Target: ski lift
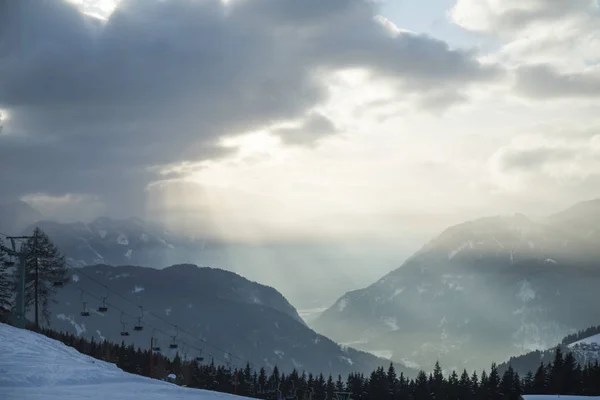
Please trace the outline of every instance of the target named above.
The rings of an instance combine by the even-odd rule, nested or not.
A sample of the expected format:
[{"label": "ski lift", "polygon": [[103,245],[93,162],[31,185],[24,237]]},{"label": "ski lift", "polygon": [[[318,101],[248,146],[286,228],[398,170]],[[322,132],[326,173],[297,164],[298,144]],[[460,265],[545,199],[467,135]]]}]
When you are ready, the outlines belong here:
[{"label": "ski lift", "polygon": [[122,326],[122,330],[120,334],[122,336],[129,336],[129,332],[126,329],[126,324],[123,320],[123,316],[124,314],[122,311],[120,321]]},{"label": "ski lift", "polygon": [[203,349],[200,349],[199,351],[199,355],[195,357],[195,361],[199,363],[204,361],[204,357],[202,355]]},{"label": "ski lift", "polygon": [[108,308],[106,304],[106,300],[108,296],[108,289],[105,285],[106,291],[106,296],[101,299],[102,300],[102,304],[98,307],[98,312],[104,313],[108,311]]},{"label": "ski lift", "polygon": [[169,346],[170,349],[177,349],[178,347],[177,342],[176,344],[176,339],[178,334],[178,330],[177,326],[175,326],[176,330],[176,334],[173,336],[172,337],[173,341],[172,342]]},{"label": "ski lift", "polygon": [[139,306],[139,307],[141,311],[141,315],[138,319],[138,322],[136,326],[134,326],[134,331],[136,331],[138,332],[143,330],[143,325],[142,327],[141,321],[143,317],[143,310],[142,306]]},{"label": "ski lift", "polygon": [[158,339],[156,339],[154,338],[156,330],[156,329],[153,330],[152,339],[152,351],[157,352],[161,352],[161,349],[159,345],[158,344]]},{"label": "ski lift", "polygon": [[81,294],[80,298],[82,302],[83,309],[80,315],[84,317],[89,317],[91,312],[87,311],[86,305],[87,303],[83,301],[83,290],[81,290]]}]

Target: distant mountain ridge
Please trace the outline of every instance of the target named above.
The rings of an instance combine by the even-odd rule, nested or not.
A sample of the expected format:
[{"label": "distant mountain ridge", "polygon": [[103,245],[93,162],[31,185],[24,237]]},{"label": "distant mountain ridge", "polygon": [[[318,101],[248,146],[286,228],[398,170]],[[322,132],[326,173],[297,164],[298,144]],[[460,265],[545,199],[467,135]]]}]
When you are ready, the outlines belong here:
[{"label": "distant mountain ridge", "polygon": [[120,220],[111,219],[106,217],[100,217],[89,223],[61,223],[53,221],[42,220],[27,228],[24,233],[32,231],[34,226],[38,226],[47,234],[66,256],[70,263],[79,266],[99,264],[118,265],[141,265],[159,268],[172,264],[190,262],[203,246],[203,242],[194,238],[177,235],[169,231],[159,224],[147,222],[137,218],[131,218]]},{"label": "distant mountain ridge", "polygon": [[430,368],[437,359],[446,369],[483,368],[492,362],[535,349],[543,349],[552,346],[569,333],[589,326],[600,320],[600,309],[596,306],[600,301],[600,242],[597,235],[589,229],[581,230],[582,225],[588,227],[599,221],[600,202],[592,201],[539,221],[534,221],[523,215],[484,218],[448,228],[411,257],[400,267],[366,288],[347,293],[340,298],[313,323],[316,330],[343,343],[351,343],[360,349],[378,352],[385,351],[392,354],[392,359],[417,367]]},{"label": "distant mountain ridge", "polygon": [[[165,354],[174,356],[176,351],[185,352],[188,357],[200,356],[239,364],[248,361],[256,365],[271,368],[277,365],[282,371],[300,370],[324,372],[344,375],[354,371],[366,372],[390,362],[369,354],[341,346],[308,328],[288,301],[275,289],[252,282],[233,273],[217,269],[201,268],[191,265],[177,265],[160,270],[151,268],[126,266],[116,267],[100,265],[74,269],[70,284],[61,289],[52,308],[51,327],[98,340],[124,341],[146,348],[152,334]],[[109,310],[104,313],[96,311],[101,298],[106,296]],[[177,350],[168,349],[174,338],[189,343],[188,347],[182,344]],[[141,333],[132,330],[138,321],[140,317],[142,325],[147,327]],[[86,317],[80,315],[85,303],[92,316]],[[398,365],[399,370],[412,375],[412,370]],[[119,334],[124,329],[130,331],[130,336],[124,338]],[[166,333],[154,332],[150,325]],[[144,315],[140,310],[135,304],[143,305]],[[202,354],[190,346],[204,349]],[[134,304],[124,300],[120,295],[132,300]],[[178,330],[164,320],[176,325]],[[122,315],[121,310],[128,314]]]}]

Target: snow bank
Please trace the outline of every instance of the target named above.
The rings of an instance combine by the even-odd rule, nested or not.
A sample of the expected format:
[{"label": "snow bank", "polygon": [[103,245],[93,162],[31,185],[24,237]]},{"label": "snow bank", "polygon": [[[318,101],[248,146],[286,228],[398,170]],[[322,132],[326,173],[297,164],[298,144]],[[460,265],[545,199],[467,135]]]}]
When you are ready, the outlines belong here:
[{"label": "snow bank", "polygon": [[197,399],[216,400],[223,399],[244,399],[237,396],[201,390],[184,388],[165,382],[127,373],[113,365],[82,354],[70,347],[41,335],[0,323],[0,399],[13,400],[40,400],[101,399],[122,400]]}]

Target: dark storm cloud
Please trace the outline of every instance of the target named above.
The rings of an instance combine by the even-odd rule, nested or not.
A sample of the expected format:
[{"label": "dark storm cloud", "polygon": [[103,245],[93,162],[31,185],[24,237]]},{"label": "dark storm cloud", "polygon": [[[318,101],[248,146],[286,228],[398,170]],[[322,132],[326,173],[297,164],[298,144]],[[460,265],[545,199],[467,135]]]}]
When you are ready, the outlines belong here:
[{"label": "dark storm cloud", "polygon": [[521,67],[516,71],[516,89],[520,92],[532,98],[588,98],[600,96],[600,75],[598,71],[594,72],[568,73],[561,73],[550,66],[544,64]]},{"label": "dark storm cloud", "polygon": [[[374,4],[359,0],[233,0],[228,7],[219,0],[190,1],[124,0],[105,24],[81,14],[73,5],[56,0],[0,1],[0,109],[9,109],[10,117],[0,138],[0,165],[4,195],[18,196],[34,192],[57,194],[70,192],[100,195],[112,210],[136,207],[143,199],[143,187],[153,179],[147,167],[186,160],[198,160],[222,156],[224,150],[214,144],[221,135],[251,130],[277,121],[300,118],[326,98],[326,89],[320,79],[322,72],[351,67],[361,67],[394,80],[403,93],[442,94],[447,103],[460,100],[466,84],[492,79],[498,72],[475,61],[472,54],[450,50],[445,43],[423,36],[405,34],[393,36],[374,20]],[[312,132],[289,131],[283,140],[302,144],[330,133],[324,120],[313,114],[305,124]]]}]

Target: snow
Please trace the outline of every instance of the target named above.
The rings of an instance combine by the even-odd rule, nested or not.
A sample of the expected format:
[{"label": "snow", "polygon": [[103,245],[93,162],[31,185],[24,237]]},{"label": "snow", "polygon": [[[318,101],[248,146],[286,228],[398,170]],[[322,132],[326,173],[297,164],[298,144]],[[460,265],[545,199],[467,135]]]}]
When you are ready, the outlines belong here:
[{"label": "snow", "polygon": [[399,326],[396,318],[394,317],[386,317],[388,318],[383,318],[383,321],[386,326],[392,331],[396,331],[399,330]]},{"label": "snow", "polygon": [[135,284],[133,291],[132,289],[132,293],[137,293],[141,292],[145,290],[144,287],[136,285]]},{"label": "snow", "polygon": [[285,353],[283,351],[279,350],[274,350],[274,354],[275,354],[281,359],[283,359]]},{"label": "snow", "polygon": [[580,400],[591,399],[600,400],[600,396],[584,396],[552,395],[522,395],[523,399],[526,400]]},{"label": "snow", "polygon": [[549,258],[548,258],[544,261],[547,263],[558,264],[556,260]]},{"label": "snow", "polygon": [[96,330],[97,333],[101,341],[104,341],[105,339],[104,335],[103,337],[100,330]]},{"label": "snow", "polygon": [[129,245],[129,241],[126,235],[120,233],[117,239],[117,243],[121,245]]},{"label": "snow", "polygon": [[338,312],[343,312],[346,307],[347,307],[348,301],[346,298],[342,298],[339,302],[337,306],[338,310]]},{"label": "snow", "polygon": [[528,280],[524,280],[520,282],[520,287],[518,292],[516,296],[520,300],[525,303],[535,299],[536,295],[536,294]]},{"label": "snow", "polygon": [[79,276],[77,274],[73,274],[71,279],[72,279],[73,282],[79,282]]},{"label": "snow", "polygon": [[468,241],[461,244],[458,248],[454,250],[449,253],[448,258],[449,260],[455,257],[458,253],[467,248],[469,248],[473,249],[474,246],[473,245],[472,241]]},{"label": "snow", "polygon": [[131,259],[132,254],[133,250],[132,249],[128,249],[126,253],[124,255],[126,258]]},{"label": "snow", "polygon": [[244,399],[233,395],[196,389],[185,388],[166,382],[126,373],[112,364],[81,354],[74,349],[56,341],[35,333],[19,329],[0,323],[0,395],[0,399],[41,400],[72,400],[79,399],[98,400],[110,398],[112,400],[162,400],[173,399],[190,400],[194,399],[207,400]]},{"label": "snow", "polygon": [[600,346],[600,334],[596,334],[596,335],[591,336],[580,340],[569,345],[569,347],[575,346],[578,345],[584,345],[599,344]]},{"label": "snow", "polygon": [[103,239],[106,237],[107,233],[107,231],[105,230],[99,230],[98,232],[100,237]]},{"label": "snow", "polygon": [[370,353],[377,357],[389,360],[391,360],[391,359],[393,355],[393,351],[387,350],[369,350],[369,354]]},{"label": "snow", "polygon": [[61,320],[68,321],[76,330],[77,336],[81,336],[81,334],[86,332],[85,324],[80,325],[75,321],[73,317],[69,317],[64,314],[60,314],[56,315],[56,318]]},{"label": "snow", "polygon": [[165,311],[165,313],[168,317],[169,316],[172,310],[171,308],[167,308]]},{"label": "snow", "polygon": [[148,242],[148,235],[144,233],[142,233],[140,239],[144,242]]},{"label": "snow", "polygon": [[396,289],[393,293],[391,297],[390,295],[390,299],[392,299],[396,297],[405,291],[405,287],[401,287],[403,288]]}]

